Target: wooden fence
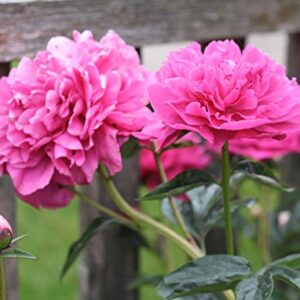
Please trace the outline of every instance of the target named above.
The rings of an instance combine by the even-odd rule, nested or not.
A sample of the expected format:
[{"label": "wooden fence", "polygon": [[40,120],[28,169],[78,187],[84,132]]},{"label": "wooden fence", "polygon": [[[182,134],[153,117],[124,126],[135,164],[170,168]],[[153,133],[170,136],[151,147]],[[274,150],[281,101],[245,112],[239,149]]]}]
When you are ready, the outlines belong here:
[{"label": "wooden fence", "polygon": [[[239,43],[243,43],[245,37],[251,33],[282,30],[289,34],[289,75],[300,75],[300,0],[149,0],[45,0],[41,1],[31,0],[0,0],[0,74],[4,75],[8,73],[11,61],[25,55],[32,55],[38,50],[44,48],[48,39],[55,35],[65,35],[70,36],[73,29],[82,30],[89,29],[93,31],[96,37],[102,36],[108,29],[113,28],[128,42],[137,47],[145,45],[186,40],[195,40],[206,41],[217,38],[234,37],[239,39]],[[94,239],[88,249],[84,261],[86,271],[81,279],[81,298],[85,300],[135,300],[139,298],[136,292],[128,292],[125,285],[136,276],[138,268],[138,252],[135,246],[126,238],[126,234],[117,230],[112,230]],[[117,184],[125,192],[128,199],[134,199],[139,181],[137,174],[137,161],[135,157],[130,161],[126,162],[125,171],[117,177]],[[1,212],[11,220],[15,220],[15,198],[8,178],[1,178],[0,183],[0,202]],[[11,260],[7,266],[9,279],[8,294],[8,300],[18,300],[17,265]],[[109,203],[100,186],[95,183],[86,188],[85,192],[102,201]],[[82,223],[86,224],[93,216],[94,212],[82,205]],[[298,158],[293,157],[287,159],[287,165],[292,165]],[[287,177],[293,178],[289,169],[285,172]]]}]

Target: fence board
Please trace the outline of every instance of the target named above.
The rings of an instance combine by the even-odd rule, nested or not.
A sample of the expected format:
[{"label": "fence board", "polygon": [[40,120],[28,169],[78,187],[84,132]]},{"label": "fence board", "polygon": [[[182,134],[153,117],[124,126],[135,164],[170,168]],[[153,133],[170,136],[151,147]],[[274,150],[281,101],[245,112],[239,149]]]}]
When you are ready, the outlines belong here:
[{"label": "fence board", "polygon": [[14,1],[0,0],[0,61],[8,61],[14,58],[31,54],[40,49],[44,48],[47,40],[52,36],[57,34],[70,35],[73,29],[83,30],[90,28],[98,38],[110,28],[117,30],[128,42],[136,46],[166,42],[194,39],[212,39],[225,36],[229,33],[233,36],[245,36],[251,32],[273,31],[278,29],[292,31],[300,30],[300,1],[296,0],[229,0],[225,1],[215,0],[171,0],[133,0],[129,1],[125,0],[85,0],[38,1],[18,0]]},{"label": "fence board", "polygon": [[[128,290],[128,284],[138,276],[138,249],[136,244],[127,231],[123,228],[113,228],[94,237],[86,250],[80,267],[81,283],[81,299],[88,300],[108,299],[111,300],[138,300],[138,294],[136,290]],[[125,161],[123,171],[115,176],[115,181],[120,190],[122,195],[132,203],[137,196],[137,191],[139,184],[138,164],[137,157]],[[96,199],[110,208],[114,208],[114,206],[101,185],[98,176],[89,187],[84,188],[84,193],[93,199]],[[89,207],[83,202],[81,208],[82,225],[84,229],[98,214],[94,209]]]},{"label": "fence board", "polygon": [[[288,50],[288,64],[287,62],[288,73],[290,77],[295,76],[297,77],[299,83],[300,75],[300,58],[299,54],[300,50],[300,32],[292,34],[289,35]],[[284,158],[282,163],[283,177],[286,182],[300,188],[300,179],[299,175],[300,161],[300,154],[291,154]]]}]

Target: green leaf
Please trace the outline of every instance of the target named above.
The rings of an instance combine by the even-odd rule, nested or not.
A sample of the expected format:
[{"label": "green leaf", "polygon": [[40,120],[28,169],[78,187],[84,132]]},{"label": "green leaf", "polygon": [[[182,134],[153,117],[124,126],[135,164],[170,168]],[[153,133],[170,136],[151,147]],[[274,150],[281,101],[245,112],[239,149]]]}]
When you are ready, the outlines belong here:
[{"label": "green leaf", "polygon": [[230,289],[235,286],[236,283],[245,277],[250,275],[252,271],[248,261],[241,257],[225,255],[210,255],[198,259],[188,263],[164,277],[163,281],[158,288],[158,293],[163,297],[167,299],[172,299],[179,297],[187,296],[202,293],[216,292]]},{"label": "green leaf", "polygon": [[[206,235],[217,223],[218,223],[223,220],[224,216],[224,207],[222,206],[223,207],[216,208],[211,211],[207,216],[204,226]],[[255,204],[256,200],[257,199],[252,198],[248,198],[248,199],[232,201],[230,208],[231,214],[235,213],[239,210],[246,207],[251,207]]]},{"label": "green leaf", "polygon": [[[224,214],[222,196],[222,191],[220,186],[216,184],[211,184],[211,185],[199,187],[188,192],[187,195],[190,201],[182,201],[182,199],[173,198],[176,205],[183,218],[188,229],[195,239],[197,239],[200,244],[204,244],[204,238],[212,228],[222,221]],[[161,209],[165,217],[172,223],[177,224],[177,221],[167,198],[162,200]],[[239,209],[252,206],[257,200],[250,198],[252,199],[233,201],[231,207],[231,212],[236,213]]]},{"label": "green leaf", "polygon": [[119,222],[113,219],[97,218],[95,219],[94,219],[83,233],[80,238],[71,245],[69,249],[67,257],[60,275],[61,279],[65,276],[66,273],[73,264],[81,252],[93,236],[113,226],[121,224]]},{"label": "green leaf", "polygon": [[274,284],[272,278],[272,272],[268,271],[264,273],[259,275],[255,275],[249,278],[242,281],[237,285],[235,290],[236,294],[236,300],[266,300],[270,299],[272,293],[274,288]]},{"label": "green leaf", "polygon": [[[176,206],[181,214],[187,226],[191,225],[192,227],[193,219],[193,215],[192,208],[190,202],[186,201],[181,200],[183,199],[173,198],[173,202],[174,201]],[[161,203],[161,209],[163,213],[167,220],[175,224],[177,224],[177,220],[174,215],[168,199],[164,198]]]},{"label": "green leaf", "polygon": [[274,278],[284,282],[297,289],[300,290],[300,271],[294,270],[287,267],[281,266],[272,266],[270,269],[272,273]]},{"label": "green leaf", "polygon": [[13,258],[30,259],[35,259],[37,258],[28,252],[20,249],[15,248],[11,248],[0,252],[0,257],[5,258]]},{"label": "green leaf", "polygon": [[294,190],[293,188],[283,185],[277,178],[271,169],[264,164],[260,162],[255,162],[247,160],[244,160],[239,163],[236,169],[238,173],[239,172],[243,173],[247,177],[258,182],[262,184],[270,187],[279,189],[283,191],[290,192]]},{"label": "green leaf", "polygon": [[13,244],[28,236],[28,234],[24,234],[24,235],[19,236],[15,238],[11,241],[11,244]]},{"label": "green leaf", "polygon": [[285,257],[279,259],[271,263],[272,266],[275,265],[283,266],[288,267],[293,269],[297,269],[300,268],[300,254],[292,254]]},{"label": "green leaf", "polygon": [[[181,214],[190,233],[202,244],[204,241],[206,231],[205,224],[208,215],[210,211],[216,204],[221,202],[222,198],[222,192],[220,186],[216,184],[212,184],[207,186],[202,186],[194,189],[187,192],[187,195],[190,201],[184,201],[181,199],[173,198],[176,205]],[[177,225],[177,221],[170,206],[169,202],[167,198],[162,200],[161,208],[163,213],[166,218],[173,223]]]},{"label": "green leaf", "polygon": [[224,298],[223,296],[219,294],[215,294],[209,293],[210,294],[204,293],[206,294],[202,294],[190,296],[181,297],[174,299],[177,300],[223,300]]},{"label": "green leaf", "polygon": [[290,256],[280,259],[266,266],[257,273],[249,278],[242,281],[236,286],[236,292],[237,300],[266,300],[270,299],[274,288],[274,280],[276,279],[282,281],[299,290],[300,290],[300,271],[291,269],[287,266],[298,267],[299,265],[299,259],[300,255],[290,255]]},{"label": "green leaf", "polygon": [[136,138],[131,137],[126,143],[122,145],[121,150],[121,154],[124,159],[126,159],[132,157],[139,149],[139,144]]},{"label": "green leaf", "polygon": [[199,170],[188,170],[178,175],[173,179],[167,183],[163,183],[158,186],[152,191],[142,198],[141,200],[146,200],[161,199],[181,194],[196,187],[203,185],[208,185],[212,183],[216,183],[216,180],[209,174],[203,171]]},{"label": "green leaf", "polygon": [[207,186],[202,186],[194,189],[187,192],[187,195],[190,200],[191,204],[192,205],[194,214],[197,219],[202,219],[202,220],[207,216],[208,212],[212,209],[214,205],[221,202],[222,200],[222,189],[220,185],[216,184],[212,184]]},{"label": "green leaf", "polygon": [[148,275],[146,276],[142,276],[137,278],[130,283],[129,286],[130,289],[135,289],[140,287],[144,285],[149,285],[156,286],[160,283],[163,278],[163,276],[161,275]]}]

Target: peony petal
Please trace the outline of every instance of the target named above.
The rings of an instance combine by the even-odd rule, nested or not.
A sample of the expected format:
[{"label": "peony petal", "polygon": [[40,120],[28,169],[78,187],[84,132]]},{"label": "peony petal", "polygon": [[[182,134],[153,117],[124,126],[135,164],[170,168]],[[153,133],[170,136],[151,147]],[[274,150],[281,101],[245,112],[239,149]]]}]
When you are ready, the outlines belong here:
[{"label": "peony petal", "polygon": [[108,169],[111,175],[114,175],[122,169],[122,162],[120,150],[120,147],[117,140],[117,130],[107,125],[103,125],[97,132],[96,139],[96,150],[98,154],[99,162],[104,164]]},{"label": "peony petal", "polygon": [[73,193],[61,185],[54,183],[50,183],[46,187],[28,195],[24,195],[18,192],[18,196],[24,201],[37,208],[48,208],[52,209],[61,208],[67,206],[73,197]]},{"label": "peony petal", "polygon": [[28,195],[40,189],[45,187],[49,183],[54,172],[54,168],[53,164],[50,159],[45,157],[35,166],[21,169],[15,168],[11,165],[7,165],[7,170],[13,181],[14,186],[19,193],[23,195]]}]

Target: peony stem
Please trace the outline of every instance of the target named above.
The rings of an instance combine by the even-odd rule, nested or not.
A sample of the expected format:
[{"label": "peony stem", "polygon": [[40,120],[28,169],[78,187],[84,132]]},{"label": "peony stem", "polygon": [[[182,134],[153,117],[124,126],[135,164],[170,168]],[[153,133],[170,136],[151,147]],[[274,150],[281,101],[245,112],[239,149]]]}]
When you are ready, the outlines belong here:
[{"label": "peony stem", "polygon": [[135,221],[149,226],[162,235],[171,240],[176,244],[191,257],[194,258],[202,257],[203,255],[202,251],[192,245],[186,240],[174,231],[168,227],[158,222],[150,217],[135,209],[130,206],[124,199],[118,191],[104,166],[100,165],[99,171],[103,179],[103,182],[107,192],[116,205],[126,214]]},{"label": "peony stem", "polygon": [[108,216],[109,216],[123,223],[129,227],[133,229],[136,229],[137,227],[135,223],[129,219],[123,216],[104,206],[99,203],[96,202],[80,192],[74,188],[73,190],[72,188],[72,192],[76,195],[83,201],[87,203],[95,208],[101,212],[102,212]]},{"label": "peony stem", "polygon": [[[103,165],[100,165],[99,172],[103,180],[103,183],[108,194],[114,202],[121,210],[138,223],[142,223],[150,227],[168,239],[174,242],[178,246],[193,259],[199,258],[204,256],[203,252],[198,248],[195,247],[186,240],[181,236],[174,231],[163,224],[156,221],[150,217],[135,209],[130,206],[121,195],[114,184],[106,169]],[[235,300],[235,294],[230,290],[222,292],[227,300]]]},{"label": "peony stem", "polygon": [[225,142],[225,143],[222,148],[222,184],[224,203],[224,208],[225,226],[226,240],[227,254],[232,255],[234,255],[234,249],[233,234],[231,218],[230,199],[230,188],[229,184],[230,178],[230,166],[229,157],[228,146],[228,142]]},{"label": "peony stem", "polygon": [[268,187],[262,186],[261,190],[261,194],[262,196],[260,200],[262,210],[258,220],[259,222],[259,233],[258,231],[259,239],[259,243],[261,247],[262,251],[262,255],[263,263],[268,265],[271,261],[270,252],[270,240],[269,215],[269,211],[268,207],[269,201],[267,202],[266,200],[268,191]]},{"label": "peony stem", "polygon": [[[168,197],[168,201],[170,206],[179,226],[183,231],[189,241],[196,247],[198,247],[197,243],[196,242],[190,233],[179,210],[178,209],[174,200],[173,197]],[[153,152],[157,168],[160,178],[163,183],[168,182],[168,179],[165,171],[160,157],[160,153],[159,153],[154,150],[153,151]]]},{"label": "peony stem", "polygon": [[0,282],[0,300],[5,300],[6,298],[6,291],[5,280],[4,263],[3,258],[0,258],[0,277],[1,275]]}]

